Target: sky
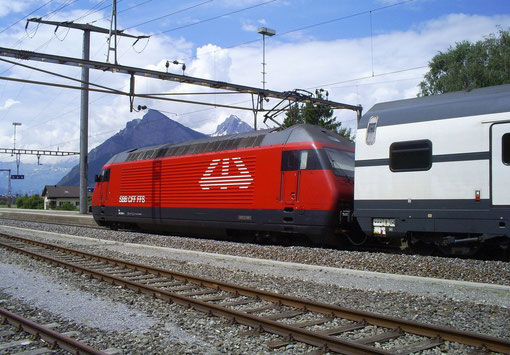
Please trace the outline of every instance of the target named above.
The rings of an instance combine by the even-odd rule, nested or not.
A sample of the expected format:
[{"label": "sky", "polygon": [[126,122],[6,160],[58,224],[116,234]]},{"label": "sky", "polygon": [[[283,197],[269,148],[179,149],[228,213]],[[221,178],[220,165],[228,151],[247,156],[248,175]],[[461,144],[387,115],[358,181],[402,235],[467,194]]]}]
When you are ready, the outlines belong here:
[{"label": "sky", "polygon": [[[365,113],[376,103],[415,97],[430,60],[437,54],[462,41],[477,41],[501,29],[510,29],[510,0],[319,0],[196,0],[192,1],[156,0],[117,0],[117,28],[129,34],[152,36],[136,43],[130,38],[121,38],[118,44],[118,64],[162,71],[166,71],[165,64],[168,60],[186,64],[185,75],[262,88],[262,36],[256,32],[259,26],[276,30],[276,36],[266,38],[266,88],[279,91],[324,89],[332,101],[362,106]],[[16,148],[73,151],[79,151],[80,91],[9,81],[0,79],[0,148],[13,148],[13,122],[21,122],[16,131]],[[78,58],[82,55],[82,31],[78,30],[26,22],[27,18],[38,17],[51,21],[71,21],[109,28],[112,0],[0,0],[0,46]],[[124,127],[128,121],[143,117],[144,111],[130,113],[128,97],[99,93],[90,93],[89,120],[89,149],[94,148]],[[209,135],[229,114],[234,114],[253,126],[253,112],[137,98],[133,104],[159,110],[174,120]],[[136,77],[136,93],[213,93],[213,89],[146,78]],[[72,81],[0,61],[0,77],[14,78],[72,85],[79,85]],[[90,82],[129,92],[129,77],[122,74],[91,70]],[[251,96],[236,94],[179,95],[182,99],[251,106]],[[16,62],[79,79],[81,75],[79,68],[24,60]],[[91,60],[106,62],[108,49],[106,34],[91,34]],[[356,115],[352,111],[336,110],[335,115],[343,125],[355,129]],[[168,71],[182,75],[181,65],[170,64]],[[15,160],[8,154],[0,154],[0,163]],[[45,157],[45,164],[51,164],[62,158]],[[23,162],[35,162],[35,157],[22,156]],[[263,107],[272,107],[279,102],[272,100]],[[258,127],[265,127],[259,114]]]}]

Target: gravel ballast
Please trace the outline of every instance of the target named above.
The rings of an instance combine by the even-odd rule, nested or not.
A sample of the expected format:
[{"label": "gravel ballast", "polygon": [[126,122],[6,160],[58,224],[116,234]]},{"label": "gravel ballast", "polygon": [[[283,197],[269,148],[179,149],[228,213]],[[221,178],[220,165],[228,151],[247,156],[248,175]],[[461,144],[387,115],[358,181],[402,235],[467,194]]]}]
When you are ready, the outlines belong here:
[{"label": "gravel ballast", "polygon": [[[86,328],[93,344],[102,344],[98,339],[108,339],[108,347],[125,347],[125,352],[140,353],[143,344],[153,346],[146,353],[271,353],[265,342],[278,337],[266,334],[253,338],[239,337],[238,333],[246,328],[215,317],[206,317],[195,311],[149,298],[96,281],[92,281],[76,274],[5,251],[0,251],[0,272],[7,271],[19,276],[28,270],[25,282],[42,282],[48,285],[61,282],[62,292],[94,300],[101,304],[126,307],[140,323],[129,328],[104,331],[97,325],[70,317],[68,311],[59,313],[49,305],[2,290],[0,296],[28,307],[32,306],[70,323],[71,318],[81,330]],[[220,264],[213,264],[206,258],[178,258],[174,255],[148,256],[143,252],[118,245],[115,250],[107,249],[101,243],[81,245],[69,240],[61,244],[73,248],[173,270],[285,294],[393,316],[483,333],[510,339],[509,307],[487,303],[482,293],[478,300],[460,300],[449,293],[433,294],[423,291],[421,295],[396,290],[362,289],[308,279],[298,279],[297,274],[279,275],[263,268],[243,268],[227,260]],[[232,255],[237,255],[333,267],[348,267],[352,269],[401,273],[406,275],[431,276],[461,280],[509,285],[509,263],[383,254],[294,247],[263,246],[135,233],[47,225],[28,222],[14,222],[3,220],[2,224],[124,242],[148,244]],[[426,353],[465,353],[469,348],[449,343]],[[314,349],[302,344],[291,344],[277,349],[278,353],[302,353]],[[43,233],[18,231],[12,234],[22,234],[39,239],[46,239]],[[465,269],[460,273],[461,267],[454,267],[459,262]],[[58,306],[59,298],[51,297]],[[423,270],[433,270],[432,276]],[[1,228],[7,234],[9,228]],[[94,308],[93,303],[85,307]]]},{"label": "gravel ballast", "polygon": [[271,260],[367,271],[455,280],[504,285],[510,286],[510,262],[494,261],[412,255],[350,251],[319,248],[271,246],[229,242],[206,239],[180,237],[123,231],[116,231],[64,226],[0,219],[0,225],[6,225],[89,237],[107,240],[190,250]]}]

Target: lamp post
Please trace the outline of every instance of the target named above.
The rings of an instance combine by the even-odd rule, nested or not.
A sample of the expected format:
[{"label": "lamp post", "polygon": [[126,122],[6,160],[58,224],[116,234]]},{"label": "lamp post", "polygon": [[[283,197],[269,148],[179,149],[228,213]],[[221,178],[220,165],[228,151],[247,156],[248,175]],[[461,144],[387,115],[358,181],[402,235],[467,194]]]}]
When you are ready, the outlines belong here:
[{"label": "lamp post", "polygon": [[265,57],[265,37],[268,36],[270,37],[275,35],[276,31],[273,29],[268,28],[264,27],[260,27],[259,29],[258,27],[258,33],[263,35],[263,52],[262,73],[262,79],[263,89],[265,89],[265,83],[266,85],[265,77],[266,73],[265,68],[266,64]]}]

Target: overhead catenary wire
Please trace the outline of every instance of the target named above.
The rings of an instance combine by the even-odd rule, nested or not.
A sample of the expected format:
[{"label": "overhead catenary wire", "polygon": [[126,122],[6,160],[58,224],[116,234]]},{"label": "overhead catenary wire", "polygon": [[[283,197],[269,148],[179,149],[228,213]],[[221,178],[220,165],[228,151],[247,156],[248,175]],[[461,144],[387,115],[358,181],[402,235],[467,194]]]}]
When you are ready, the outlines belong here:
[{"label": "overhead catenary wire", "polygon": [[45,3],[29,13],[10,25],[0,31],[0,34],[6,31],[14,26],[29,16],[33,14],[49,4],[55,0],[50,0]]},{"label": "overhead catenary wire", "polygon": [[[63,4],[56,9],[46,14],[45,16],[50,18],[66,7],[76,2],[78,0],[70,0]],[[49,45],[54,39],[54,38],[58,38],[54,32],[54,35],[47,41],[36,48],[36,51],[45,47]],[[12,69],[16,65],[14,64],[9,67],[1,72],[0,71],[0,75],[2,75],[6,72]],[[20,46],[24,39],[22,36],[16,43],[14,46],[15,47],[18,43]],[[2,117],[8,114],[11,108],[10,107],[2,113]],[[17,94],[16,99],[21,93],[25,85],[22,85]],[[37,31],[39,24],[38,24],[35,31],[33,37]],[[27,36],[30,38],[26,32],[25,39]],[[26,26],[24,30],[26,31]]]},{"label": "overhead catenary wire", "polygon": [[[277,33],[271,37],[281,37],[293,33],[316,27],[340,21],[363,15],[374,12],[379,11],[385,10],[389,8],[406,4],[417,0],[405,0],[400,2],[379,7],[368,10],[363,11],[348,15],[343,16],[320,22],[285,31]],[[211,51],[202,53],[199,56],[198,54],[194,56],[186,58],[189,60],[201,57],[207,55],[217,53],[217,52],[242,46],[262,41],[258,38],[256,39],[247,41]],[[156,33],[151,36],[156,36],[162,33]]]},{"label": "overhead catenary wire", "polygon": [[[47,86],[90,91],[102,93],[112,94],[135,97],[139,97],[143,98],[167,101],[177,102],[198,105],[203,105],[226,108],[252,111],[253,109],[250,107],[235,107],[230,105],[218,104],[214,104],[203,102],[186,100],[182,99],[168,98],[163,97],[153,96],[142,94],[131,93],[120,91],[113,91],[109,89],[102,89],[84,88],[65,84],[51,83],[41,81],[22,79],[0,76],[0,80],[4,80],[18,82]],[[90,83],[88,85],[99,86],[101,85]],[[268,111],[266,110],[260,109],[259,111]]]},{"label": "overhead catenary wire", "polygon": [[181,29],[197,25],[207,22],[215,20],[220,18],[229,16],[238,13],[242,12],[255,8],[272,3],[277,1],[279,0],[270,0],[262,3],[257,4],[247,7],[230,12],[222,14],[206,19],[202,20],[189,24],[184,25],[160,32],[152,35],[152,36],[156,36],[167,33],[175,31]]},{"label": "overhead catenary wire", "polygon": [[137,27],[142,26],[149,23],[154,22],[173,15],[184,12],[191,9],[204,5],[211,2],[216,1],[214,0],[208,0],[203,2],[202,2],[170,13],[165,15],[160,16],[156,18],[149,20],[143,22],[129,27],[124,28],[124,30],[128,30]]},{"label": "overhead catenary wire", "polygon": [[[320,87],[325,86],[337,84],[341,83],[346,82],[352,81],[365,79],[365,77],[361,77],[363,78],[353,79],[346,81],[337,82],[332,84],[328,84],[316,86],[316,87]],[[380,74],[377,76],[383,75],[387,75],[391,73],[385,73],[384,74]],[[386,6],[389,7],[394,6],[398,5],[398,4],[394,4],[390,6]],[[404,3],[409,2],[414,0],[408,0],[410,1],[401,2]],[[282,34],[290,33],[290,31],[287,32]],[[400,72],[402,71],[398,71],[396,72]],[[398,3],[400,4],[402,3]],[[317,23],[316,25],[318,25]],[[297,31],[296,29],[295,31]],[[253,42],[255,42],[254,40]],[[394,71],[393,73],[395,73]]]},{"label": "overhead catenary wire", "polygon": [[[83,15],[69,22],[75,22],[81,19],[94,13],[102,10],[108,7],[112,7],[109,5],[105,6],[99,9],[94,10],[97,6],[106,1],[107,0],[102,0],[100,3],[96,4],[93,8],[88,10],[85,15]],[[70,29],[68,29],[63,39],[59,38],[55,31],[53,36],[47,41],[35,49],[35,52],[42,48],[46,46],[56,38],[62,41],[65,40]],[[57,9],[45,15],[47,17],[51,17],[60,11],[64,8],[72,4],[78,0],[70,0],[70,2],[64,4]],[[122,12],[127,11],[143,4],[144,4],[149,2],[153,0],[147,0],[142,3],[123,10]],[[0,75],[2,75],[6,72],[12,69],[15,65],[13,64],[8,68],[0,72]],[[22,40],[21,38],[18,43],[21,44]],[[118,0],[119,3],[124,0]],[[36,30],[39,26],[38,22]],[[146,42],[144,49],[147,45]]]},{"label": "overhead catenary wire", "polygon": [[372,78],[377,77],[384,76],[411,71],[427,68],[428,66],[429,65],[425,65],[421,66],[413,67],[399,70],[372,75],[356,78],[330,83],[319,85],[312,87],[307,88],[306,90],[311,90],[319,88],[322,88],[335,85],[363,80]]},{"label": "overhead catenary wire", "polygon": [[[97,9],[97,7],[102,6],[100,5],[104,3],[108,0],[102,0],[100,1],[90,9],[83,15],[74,20],[74,22],[78,21],[93,14],[106,8],[111,6],[112,5],[107,5],[100,9]],[[119,2],[121,1],[123,0],[119,0]]]},{"label": "overhead catenary wire", "polygon": [[[150,2],[152,2],[152,0],[147,0],[142,2],[127,8],[126,9],[118,10],[117,13],[118,14],[131,10],[138,7],[146,4]],[[89,24],[92,24],[105,19],[107,19],[111,16],[104,16],[104,17],[90,21]],[[95,12],[97,12],[106,8],[111,7],[111,5],[108,5],[104,7]],[[118,4],[120,2],[124,0],[120,0],[116,3]]]},{"label": "overhead catenary wire", "polygon": [[[361,80],[374,78],[371,76],[366,76],[358,78],[347,80],[339,82],[321,85],[311,88],[307,88],[310,90],[320,87],[324,87],[341,83],[351,82]],[[404,69],[396,71],[388,72],[375,75],[375,77],[389,75],[397,73],[400,73],[412,70],[416,70],[427,66],[417,67]],[[226,105],[216,105],[219,107],[225,107],[235,109],[241,109],[238,107],[232,107],[233,105],[237,105],[249,103],[251,100],[244,100],[240,101]],[[182,113],[178,113],[179,116],[183,116],[192,114],[202,112],[210,111],[215,109],[215,107],[210,107],[212,108],[208,108]],[[147,94],[140,94],[139,97],[153,99],[158,99],[158,97]],[[114,92],[107,91],[93,90],[90,91],[102,92],[110,94]],[[112,132],[111,130],[106,132],[102,132],[97,135],[100,135]],[[342,123],[346,123],[355,120],[354,120],[340,121]],[[166,101],[174,101],[181,102],[181,101],[170,99]],[[70,113],[71,111],[75,111],[77,109],[73,109],[63,115]],[[208,120],[208,119],[196,121],[197,122],[202,122]],[[59,145],[64,143],[57,143],[51,146]],[[124,93],[121,95],[127,96],[129,93]],[[240,108],[243,109],[249,110],[249,108]],[[78,87],[72,87],[74,88],[81,89]],[[51,120],[44,122],[46,123],[51,121]],[[98,100],[103,98],[101,96]],[[191,94],[189,93],[182,93],[185,94]],[[7,77],[6,80],[10,80]],[[369,83],[364,85],[370,85]],[[90,136],[94,138],[94,135]],[[0,79],[5,79],[3,78],[0,77]],[[193,102],[187,102],[190,103],[195,103]]]}]

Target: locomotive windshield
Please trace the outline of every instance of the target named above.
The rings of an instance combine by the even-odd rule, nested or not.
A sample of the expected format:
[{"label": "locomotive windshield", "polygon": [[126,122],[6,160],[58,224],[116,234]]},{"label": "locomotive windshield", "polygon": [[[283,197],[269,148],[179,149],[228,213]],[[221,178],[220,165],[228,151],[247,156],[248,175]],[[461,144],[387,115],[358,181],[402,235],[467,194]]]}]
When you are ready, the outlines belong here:
[{"label": "locomotive windshield", "polygon": [[341,150],[329,148],[323,148],[330,162],[335,175],[340,176],[344,176],[352,178],[354,177],[354,152],[352,152]]},{"label": "locomotive windshield", "polygon": [[105,182],[109,181],[110,175],[110,169],[103,169],[98,177],[97,175],[96,178],[96,182]]}]

